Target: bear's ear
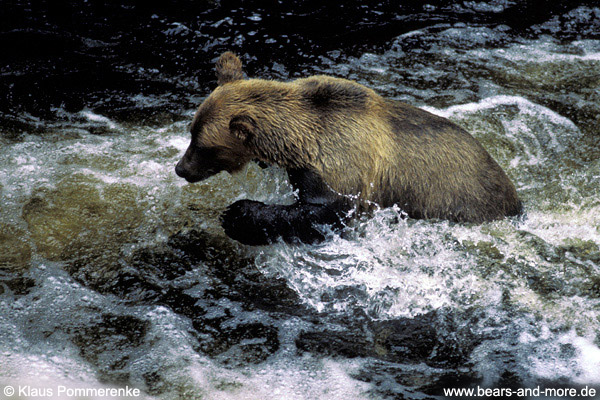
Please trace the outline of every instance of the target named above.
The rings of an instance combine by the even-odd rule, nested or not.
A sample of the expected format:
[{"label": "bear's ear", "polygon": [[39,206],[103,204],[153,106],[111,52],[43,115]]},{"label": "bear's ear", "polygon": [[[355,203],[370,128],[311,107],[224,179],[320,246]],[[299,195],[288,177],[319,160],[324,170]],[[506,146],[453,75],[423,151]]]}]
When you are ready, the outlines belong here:
[{"label": "bear's ear", "polygon": [[216,72],[218,84],[219,86],[224,84],[230,82],[238,80],[243,79],[243,73],[241,60],[232,52],[229,51],[222,54],[219,58],[216,63]]},{"label": "bear's ear", "polygon": [[246,144],[255,136],[256,128],[256,124],[255,120],[251,117],[244,114],[233,116],[230,121],[229,128],[231,133],[236,137]]}]

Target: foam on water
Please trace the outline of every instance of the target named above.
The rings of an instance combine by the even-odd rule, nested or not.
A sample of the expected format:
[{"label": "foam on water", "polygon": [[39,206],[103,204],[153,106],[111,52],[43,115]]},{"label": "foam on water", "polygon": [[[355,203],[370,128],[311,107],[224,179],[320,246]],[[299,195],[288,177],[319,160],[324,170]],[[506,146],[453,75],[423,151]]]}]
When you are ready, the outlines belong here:
[{"label": "foam on water", "polygon": [[554,41],[548,40],[548,41],[529,43],[512,46],[507,49],[501,49],[495,50],[496,55],[510,60],[514,62],[522,62],[543,64],[548,63],[567,62],[571,63],[581,61],[587,61],[595,62],[600,61],[600,40],[575,41],[571,43],[572,49],[581,54],[565,54],[560,47]]},{"label": "foam on water", "polygon": [[360,400],[365,400],[369,398],[366,394],[368,384],[358,382],[350,376],[349,371],[355,370],[359,363],[353,362],[342,362],[326,359],[317,359],[310,357],[305,357],[290,361],[291,354],[286,354],[285,358],[274,356],[275,360],[257,368],[249,369],[241,373],[224,370],[215,373],[214,366],[208,371],[199,368],[190,372],[197,381],[206,380],[206,376],[211,376],[210,381],[205,384],[207,399],[264,399],[275,400],[284,398],[297,400],[308,399],[318,399],[326,397],[343,399],[350,398]]},{"label": "foam on water", "polygon": [[566,343],[572,343],[576,348],[578,352],[578,358],[577,363],[581,368],[581,373],[577,375],[575,381],[581,384],[600,384],[600,347],[588,338],[584,338],[578,335],[574,332],[571,332],[569,336],[565,340]]},{"label": "foam on water", "polygon": [[[547,328],[544,331],[544,337],[534,341],[539,353],[538,357],[529,357],[534,373],[541,378],[551,380],[557,380],[567,376],[571,377],[574,383],[584,385],[596,385],[600,383],[600,348],[589,338],[582,337],[572,330],[557,337],[554,337]],[[566,360],[560,355],[569,351],[574,353],[574,359]]]},{"label": "foam on water", "polygon": [[81,115],[90,121],[95,122],[99,122],[105,124],[111,129],[117,129],[118,125],[105,116],[97,114],[89,110],[85,110],[80,112]]},{"label": "foam on water", "polygon": [[[284,277],[301,295],[303,300],[319,311],[344,312],[349,308],[358,306],[367,310],[376,318],[411,316],[454,304],[453,293],[458,287],[468,291],[476,290],[477,285],[472,276],[461,276],[461,272],[467,271],[472,260],[464,258],[443,240],[443,236],[451,230],[446,222],[434,225],[419,223],[410,226],[397,208],[379,211],[373,219],[361,223],[359,236],[352,239],[335,236],[323,245],[310,247],[281,245],[260,251],[255,261],[265,272]],[[439,285],[453,274],[452,280],[456,286]],[[389,221],[400,220],[391,227]]]},{"label": "foam on water", "polygon": [[[101,295],[76,283],[55,265],[38,264],[30,273],[35,277],[38,285],[33,296],[18,297],[9,302],[5,296],[0,303],[0,370],[0,383],[15,385],[30,385],[35,388],[52,388],[56,398],[66,398],[56,396],[56,388],[60,385],[72,388],[80,387],[91,388],[107,387],[100,383],[96,377],[97,371],[79,357],[79,353],[72,344],[65,338],[73,320],[92,320],[94,316],[94,309],[107,307],[110,303]],[[22,327],[34,324],[37,329],[32,331],[24,331]]]},{"label": "foam on water", "polygon": [[[517,105],[520,113],[542,119],[546,122],[553,124],[562,126],[572,131],[571,134],[577,135],[580,134],[579,128],[569,119],[547,108],[532,102],[523,97],[515,96],[499,95],[486,98],[478,102],[453,106],[444,110],[440,110],[430,107],[423,107],[423,109],[438,115],[448,118],[489,110],[504,105]],[[553,136],[553,145],[559,146],[557,138]]]},{"label": "foam on water", "polygon": [[582,240],[590,240],[600,245],[600,232],[597,227],[600,226],[600,206],[595,208],[564,213],[542,213],[534,211],[528,213],[528,217],[523,223],[523,228],[541,237],[546,241],[553,244],[558,245],[563,242],[566,238],[578,238]]},{"label": "foam on water", "polygon": [[176,148],[180,151],[185,151],[189,145],[189,139],[188,139],[181,137],[176,137],[178,138],[173,138],[167,141],[166,144]]}]

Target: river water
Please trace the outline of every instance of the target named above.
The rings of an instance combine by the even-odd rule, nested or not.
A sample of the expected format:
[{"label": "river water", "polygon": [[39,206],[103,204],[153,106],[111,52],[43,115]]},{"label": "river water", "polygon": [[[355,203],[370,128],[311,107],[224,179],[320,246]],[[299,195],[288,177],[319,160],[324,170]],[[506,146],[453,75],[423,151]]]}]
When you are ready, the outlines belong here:
[{"label": "river water", "polygon": [[[7,3],[0,40],[8,49],[0,71],[0,200],[0,384],[56,389],[58,384],[75,388],[138,387],[146,399],[396,399],[443,398],[444,388],[600,387],[600,8],[584,2],[543,7],[539,2],[493,1],[483,2],[430,2],[395,6],[384,2],[361,8],[353,2],[345,7],[303,3],[257,8],[247,2],[213,3],[172,2],[155,11],[147,7],[71,4],[57,10],[20,1]],[[195,108],[215,85],[212,63],[227,48],[240,53],[250,76],[285,80],[320,73],[353,79],[382,93],[451,119],[472,133],[508,173],[525,205],[524,216],[476,225],[404,219],[400,208],[381,209],[322,244],[246,247],[225,237],[218,216],[231,202],[246,198],[281,204],[295,198],[284,171],[252,164],[234,177],[223,172],[201,183],[189,184],[174,175],[174,166],[189,143],[188,130]]]}]

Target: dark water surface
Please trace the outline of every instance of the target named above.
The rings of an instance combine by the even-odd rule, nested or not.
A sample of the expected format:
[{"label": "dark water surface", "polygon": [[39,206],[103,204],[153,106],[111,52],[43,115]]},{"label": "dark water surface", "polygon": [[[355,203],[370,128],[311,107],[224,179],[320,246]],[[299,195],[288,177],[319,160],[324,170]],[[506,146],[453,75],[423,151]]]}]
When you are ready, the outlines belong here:
[{"label": "dark water surface", "polygon": [[[158,7],[142,2],[40,2],[4,1],[0,3],[0,343],[0,386],[29,384],[38,387],[136,387],[149,399],[400,399],[443,398],[444,388],[599,387],[600,379],[600,10],[596,1],[522,1],[338,2],[179,1],[165,1]],[[177,179],[172,168],[189,143],[187,128],[197,106],[215,85],[213,63],[225,49],[240,53],[249,76],[283,80],[320,73],[358,80],[386,96],[399,99],[453,120],[476,136],[512,178],[525,205],[526,216],[478,225],[406,220],[396,208],[381,210],[322,245],[246,247],[226,238],[217,217],[231,202],[244,197],[277,204],[294,200],[285,172],[252,164],[234,177],[224,173],[195,185]]]}]

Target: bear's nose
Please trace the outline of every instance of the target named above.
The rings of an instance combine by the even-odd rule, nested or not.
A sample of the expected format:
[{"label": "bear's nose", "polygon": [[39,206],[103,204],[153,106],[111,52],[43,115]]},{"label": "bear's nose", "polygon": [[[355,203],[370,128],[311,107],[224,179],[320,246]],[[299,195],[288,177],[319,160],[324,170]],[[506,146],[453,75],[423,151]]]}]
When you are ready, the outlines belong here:
[{"label": "bear's nose", "polygon": [[181,166],[181,162],[180,162],[176,164],[175,169],[176,174],[180,177],[185,178],[186,175],[185,172],[184,168]]}]

